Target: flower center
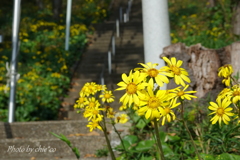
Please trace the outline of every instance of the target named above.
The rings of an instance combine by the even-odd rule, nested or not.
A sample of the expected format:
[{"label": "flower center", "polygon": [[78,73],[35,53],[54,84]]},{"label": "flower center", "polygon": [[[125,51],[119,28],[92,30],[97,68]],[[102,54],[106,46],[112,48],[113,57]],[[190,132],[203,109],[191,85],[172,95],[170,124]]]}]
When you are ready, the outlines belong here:
[{"label": "flower center", "polygon": [[179,97],[184,95],[184,91],[179,91],[177,94]]},{"label": "flower center", "polygon": [[236,96],[240,96],[240,91],[234,91],[233,94],[234,98]]},{"label": "flower center", "polygon": [[170,113],[170,108],[167,107],[165,108],[164,109],[167,115],[168,114]]},{"label": "flower center", "polygon": [[104,97],[107,99],[108,99],[112,96],[108,93],[107,93],[103,95],[105,96]]},{"label": "flower center", "polygon": [[159,100],[155,97],[154,97],[150,98],[150,99],[148,104],[149,108],[155,109],[160,106]]},{"label": "flower center", "polygon": [[90,108],[94,108],[95,107],[95,103],[94,102],[90,102],[89,105]]},{"label": "flower center", "polygon": [[224,113],[224,109],[221,107],[220,106],[217,110],[217,114],[220,116],[222,116]]},{"label": "flower center", "polygon": [[80,97],[79,99],[79,103],[83,103],[84,101],[84,97]]},{"label": "flower center", "polygon": [[97,110],[93,110],[92,114],[94,115],[98,115],[99,111]]},{"label": "flower center", "polygon": [[181,72],[180,68],[176,67],[177,66],[172,66],[171,69],[174,73],[176,75],[180,75],[181,73]]},{"label": "flower center", "polygon": [[99,125],[98,122],[93,122],[92,124],[93,128],[99,127],[97,126]]},{"label": "flower center", "polygon": [[151,70],[150,68],[147,72],[150,77],[156,77],[158,75],[159,71],[157,69],[153,68]]},{"label": "flower center", "polygon": [[136,93],[137,89],[137,85],[133,83],[129,83],[127,86],[126,91],[128,94],[132,94]]}]

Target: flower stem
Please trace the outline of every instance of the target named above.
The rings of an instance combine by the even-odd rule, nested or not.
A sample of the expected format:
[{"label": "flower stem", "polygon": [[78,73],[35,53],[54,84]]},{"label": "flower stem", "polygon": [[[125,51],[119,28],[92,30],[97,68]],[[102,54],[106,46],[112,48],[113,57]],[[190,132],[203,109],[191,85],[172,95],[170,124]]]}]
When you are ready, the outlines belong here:
[{"label": "flower stem", "polygon": [[181,100],[181,116],[183,124],[189,135],[192,143],[193,145],[199,160],[203,160],[202,159],[198,151],[194,141],[191,133],[187,126],[187,125],[184,119],[183,112],[184,112],[183,107],[183,103]]},{"label": "flower stem", "polygon": [[157,142],[158,146],[157,144],[158,148],[158,152],[160,155],[161,160],[165,160],[163,151],[161,142],[159,134],[159,130],[158,125],[156,118],[155,118],[153,122],[154,122],[155,134],[156,134]]},{"label": "flower stem", "polygon": [[103,125],[101,125],[102,129],[104,133],[105,138],[107,143],[108,149],[110,153],[111,157],[112,160],[116,160],[115,156],[112,149],[108,136],[107,131],[106,125],[105,118],[103,118]]},{"label": "flower stem", "polygon": [[113,121],[112,123],[114,130],[117,134],[121,142],[123,148],[125,152],[127,159],[129,158],[127,152],[127,151],[124,144],[122,139],[120,135],[115,126],[115,124]]}]

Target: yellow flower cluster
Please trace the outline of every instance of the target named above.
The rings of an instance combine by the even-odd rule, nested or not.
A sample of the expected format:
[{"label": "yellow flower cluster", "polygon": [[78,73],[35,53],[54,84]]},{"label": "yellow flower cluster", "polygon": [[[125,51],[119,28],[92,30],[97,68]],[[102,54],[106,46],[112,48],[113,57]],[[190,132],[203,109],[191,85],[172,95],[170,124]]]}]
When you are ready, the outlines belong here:
[{"label": "yellow flower cluster", "polygon": [[[126,106],[131,107],[135,107],[139,115],[144,115],[146,119],[152,120],[157,119],[157,120],[162,119],[162,125],[164,125],[166,121],[170,122],[176,118],[175,114],[173,109],[179,105],[178,100],[181,102],[185,99],[190,100],[197,97],[191,94],[197,91],[186,91],[189,85],[185,84],[190,82],[187,71],[181,67],[183,61],[177,61],[175,57],[168,59],[167,57],[163,57],[163,59],[168,65],[158,69],[154,68],[159,64],[153,64],[150,62],[146,64],[139,63],[144,68],[135,68],[134,72],[131,70],[128,77],[125,73],[122,76],[123,81],[116,84],[121,88],[115,90],[126,90],[125,94],[120,98],[120,102],[124,105],[120,107],[125,110]],[[169,90],[160,90],[160,88],[172,78],[173,78],[176,84],[182,86]]]},{"label": "yellow flower cluster", "polygon": [[115,97],[114,96],[111,91],[107,90],[107,89],[106,85],[101,85],[94,82],[89,82],[83,85],[83,87],[79,93],[80,97],[79,98],[74,106],[75,109],[78,109],[83,110],[83,116],[88,119],[89,122],[87,126],[88,127],[90,128],[90,132],[97,128],[101,130],[105,129],[105,126],[104,117],[112,119],[114,118],[116,119],[112,122],[119,123],[126,123],[128,119],[126,115],[125,114],[121,114],[121,115],[115,117],[115,112],[114,112],[112,107],[108,105],[113,102]]},{"label": "yellow flower cluster", "polygon": [[233,74],[233,69],[231,65],[227,64],[219,68],[218,76],[223,78],[222,84],[223,83],[230,88],[225,88],[219,93],[217,98],[216,101],[218,103],[212,102],[210,102],[210,106],[208,108],[213,112],[208,115],[215,115],[211,118],[212,124],[214,124],[218,121],[221,126],[222,121],[226,124],[228,124],[230,120],[229,116],[230,117],[235,116],[235,118],[239,118],[240,116],[240,86],[238,82],[238,79],[233,79],[235,78],[231,75]]}]

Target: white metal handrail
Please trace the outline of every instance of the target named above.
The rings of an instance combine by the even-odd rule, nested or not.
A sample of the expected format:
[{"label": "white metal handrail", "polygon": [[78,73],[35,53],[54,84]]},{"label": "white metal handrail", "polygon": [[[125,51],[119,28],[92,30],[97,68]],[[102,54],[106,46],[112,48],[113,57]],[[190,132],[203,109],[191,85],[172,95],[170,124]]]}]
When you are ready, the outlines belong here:
[{"label": "white metal handrail", "polygon": [[104,75],[106,64],[107,66],[109,75],[110,74],[112,74],[112,62],[113,58],[116,54],[116,50],[115,35],[115,33],[117,38],[120,37],[120,23],[123,22],[122,19],[124,14],[124,23],[128,22],[129,21],[129,17],[131,10],[131,8],[133,0],[129,0],[128,3],[127,10],[126,8],[126,13],[123,14],[122,11],[123,11],[122,7],[119,7],[119,19],[116,19],[116,22],[113,28],[112,33],[110,40],[108,49],[107,54],[104,59],[104,64],[102,68],[102,70],[100,76],[100,84],[104,85]]}]

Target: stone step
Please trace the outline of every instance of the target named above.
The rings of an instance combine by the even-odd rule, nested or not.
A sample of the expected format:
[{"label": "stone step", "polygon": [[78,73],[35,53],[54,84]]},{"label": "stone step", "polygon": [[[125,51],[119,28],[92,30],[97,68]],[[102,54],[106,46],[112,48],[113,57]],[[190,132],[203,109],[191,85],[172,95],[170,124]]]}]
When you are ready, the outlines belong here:
[{"label": "stone step", "polygon": [[[0,142],[0,153],[1,157],[0,159],[8,160],[13,159],[11,160],[17,159],[15,160],[24,159],[37,159],[35,160],[42,159],[55,159],[53,158],[60,159],[76,159],[75,155],[65,142],[62,141],[56,138],[41,139],[41,137],[35,139],[1,139]],[[97,132],[90,132],[93,134],[90,136],[87,135],[83,136],[76,136],[68,137],[69,141],[71,142],[74,147],[78,148],[79,151],[81,156],[81,160],[86,158],[83,158],[89,155],[94,155],[98,149],[104,149],[106,146],[105,138],[101,136],[99,136]],[[106,160],[107,158],[106,156],[105,158],[101,158]],[[88,158],[85,160],[89,160]]]},{"label": "stone step", "polygon": [[33,121],[35,122],[19,122],[7,123],[1,122],[0,125],[0,139],[12,139],[10,138],[19,139],[40,138],[44,139],[45,138],[51,138],[55,137],[49,132],[53,132],[57,134],[62,134],[67,135],[76,134],[78,133],[85,134],[89,133],[89,129],[86,127],[87,121],[83,121],[75,120],[67,121],[61,120],[63,121],[43,121],[39,122]]}]

